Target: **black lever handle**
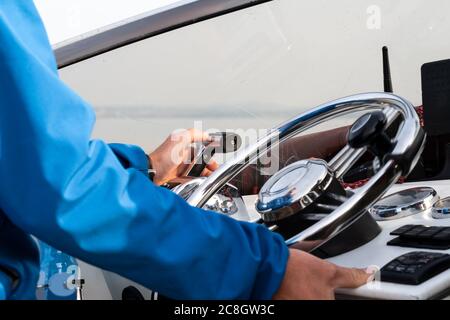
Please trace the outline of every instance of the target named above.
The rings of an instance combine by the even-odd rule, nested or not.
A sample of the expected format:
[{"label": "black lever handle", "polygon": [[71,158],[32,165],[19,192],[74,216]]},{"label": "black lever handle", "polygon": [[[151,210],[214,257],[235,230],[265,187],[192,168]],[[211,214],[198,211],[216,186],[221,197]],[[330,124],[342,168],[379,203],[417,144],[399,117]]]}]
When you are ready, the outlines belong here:
[{"label": "black lever handle", "polygon": [[242,140],[240,136],[236,134],[225,132],[211,133],[210,136],[214,139],[205,148],[201,156],[194,165],[188,173],[187,175],[193,177],[199,177],[215,153],[225,153],[234,152],[238,150],[241,146]]},{"label": "black lever handle", "polygon": [[196,162],[188,173],[187,176],[194,177],[199,177],[215,153],[215,148],[207,147],[206,147],[198,160],[193,160],[196,161]]},{"label": "black lever handle", "polygon": [[354,148],[359,148],[368,147],[371,152],[375,154],[378,158],[382,159],[384,155],[391,151],[394,147],[391,140],[385,131],[387,126],[387,117],[382,111],[375,111],[374,112],[368,113],[362,116],[354,123],[349,132],[348,137],[348,145]]},{"label": "black lever handle", "polygon": [[208,135],[213,138],[213,142],[209,143],[208,147],[214,148],[216,153],[228,153],[237,151],[241,147],[242,141],[241,137],[237,134],[225,132],[221,132],[217,133],[213,133]]}]

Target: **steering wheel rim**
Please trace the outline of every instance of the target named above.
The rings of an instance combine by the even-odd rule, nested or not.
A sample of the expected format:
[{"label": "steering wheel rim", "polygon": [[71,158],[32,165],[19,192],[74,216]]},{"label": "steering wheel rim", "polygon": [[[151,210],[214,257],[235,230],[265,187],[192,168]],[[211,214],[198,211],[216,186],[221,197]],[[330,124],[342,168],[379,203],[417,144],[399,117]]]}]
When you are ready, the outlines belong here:
[{"label": "steering wheel rim", "polygon": [[[407,176],[416,165],[424,147],[426,137],[420,125],[420,120],[412,104],[406,100],[396,95],[385,93],[364,93],[335,100],[312,109],[270,130],[266,136],[261,138],[255,143],[238,152],[235,157],[225,163],[209,177],[200,183],[196,189],[186,199],[191,206],[203,207],[209,199],[233,178],[251,164],[260,155],[264,154],[271,148],[302,132],[338,116],[358,111],[382,110],[390,122],[394,121],[398,116],[402,116],[403,120],[396,135],[393,148],[382,167],[364,186],[360,188],[346,201],[325,218],[286,241],[289,246],[299,244],[305,241],[316,244],[310,249],[313,250],[334,237],[350,225],[365,212],[365,209],[373,204],[382,197],[387,190],[402,176]],[[354,149],[347,145],[328,163],[339,179],[358,159],[365,152],[364,148]]]}]

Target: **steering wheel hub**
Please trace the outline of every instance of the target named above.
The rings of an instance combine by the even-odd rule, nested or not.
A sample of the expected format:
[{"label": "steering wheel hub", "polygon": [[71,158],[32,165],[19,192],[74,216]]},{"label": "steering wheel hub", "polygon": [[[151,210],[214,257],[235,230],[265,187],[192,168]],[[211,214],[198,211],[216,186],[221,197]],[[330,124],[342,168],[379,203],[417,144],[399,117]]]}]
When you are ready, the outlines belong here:
[{"label": "steering wheel hub", "polygon": [[324,160],[302,160],[286,167],[271,177],[261,190],[256,204],[256,208],[265,222],[275,222],[289,217],[296,214],[310,205],[324,193],[333,181],[334,175]]}]

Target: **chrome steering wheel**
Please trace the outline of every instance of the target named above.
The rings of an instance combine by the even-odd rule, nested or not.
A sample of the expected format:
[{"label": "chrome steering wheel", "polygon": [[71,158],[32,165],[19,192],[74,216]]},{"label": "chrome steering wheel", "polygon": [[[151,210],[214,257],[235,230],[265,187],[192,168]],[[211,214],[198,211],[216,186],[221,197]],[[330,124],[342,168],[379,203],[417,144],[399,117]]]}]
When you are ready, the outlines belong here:
[{"label": "chrome steering wheel", "polygon": [[[231,179],[241,172],[260,156],[284,141],[317,125],[342,115],[359,111],[378,112],[379,121],[367,115],[360,118],[353,126],[350,132],[354,137],[328,164],[323,161],[303,161],[296,165],[304,170],[316,167],[297,179],[286,179],[284,188],[289,196],[287,200],[290,206],[302,207],[303,202],[314,202],[317,197],[305,179],[320,180],[315,187],[322,188],[331,183],[331,179],[340,179],[362,156],[370,148],[368,140],[372,139],[373,132],[365,132],[362,136],[356,133],[370,121],[378,121],[375,125],[382,131],[400,117],[402,118],[395,137],[388,141],[384,140],[378,149],[380,162],[376,174],[363,186],[358,189],[330,213],[313,225],[286,239],[287,246],[301,246],[302,243],[313,243],[314,247],[308,246],[311,251],[332,239],[365,213],[367,209],[380,199],[389,188],[402,176],[407,176],[416,165],[424,148],[426,136],[421,128],[419,119],[412,104],[399,96],[385,93],[364,93],[336,100],[317,107],[269,131],[267,135],[248,147],[238,152],[234,158],[223,165],[207,179],[202,179],[198,184],[189,184],[189,191],[184,198],[193,206],[204,207],[208,200],[229,183]],[[266,197],[279,178],[285,176],[292,167],[287,167],[279,172],[266,183],[260,193],[257,208],[264,219],[283,218],[291,213],[280,209],[280,202],[285,201],[287,197]],[[300,193],[292,196],[292,191]],[[300,190],[299,185],[306,190]],[[186,188],[178,188],[179,191]]]}]

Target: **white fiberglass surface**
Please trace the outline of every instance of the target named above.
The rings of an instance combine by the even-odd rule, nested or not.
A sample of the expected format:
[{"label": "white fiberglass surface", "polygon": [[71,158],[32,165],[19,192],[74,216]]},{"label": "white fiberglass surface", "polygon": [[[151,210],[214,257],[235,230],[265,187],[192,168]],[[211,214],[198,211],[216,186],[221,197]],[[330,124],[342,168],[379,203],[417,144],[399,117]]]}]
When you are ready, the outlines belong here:
[{"label": "white fiberglass surface", "polygon": [[56,44],[92,31],[97,30],[141,14],[147,12],[155,10],[161,10],[166,7],[175,5],[179,3],[184,3],[187,1],[173,0],[134,0],[130,1],[116,0],[34,0],[47,28],[51,43]]},{"label": "white fiberglass surface", "polygon": [[[383,90],[382,46],[389,46],[394,92],[417,105],[422,105],[420,69],[423,63],[450,58],[450,43],[447,39],[450,28],[450,0],[376,0],[307,0],[276,0],[188,26],[124,47],[66,68],[61,71],[62,78],[96,108],[98,120],[94,136],[111,141],[120,141],[138,144],[148,149],[153,148],[175,129],[195,126],[196,121],[201,122],[201,128],[256,130],[270,128],[319,104],[351,94]],[[329,128],[347,124],[342,122],[329,122]]]}]

